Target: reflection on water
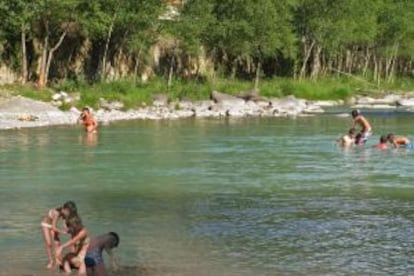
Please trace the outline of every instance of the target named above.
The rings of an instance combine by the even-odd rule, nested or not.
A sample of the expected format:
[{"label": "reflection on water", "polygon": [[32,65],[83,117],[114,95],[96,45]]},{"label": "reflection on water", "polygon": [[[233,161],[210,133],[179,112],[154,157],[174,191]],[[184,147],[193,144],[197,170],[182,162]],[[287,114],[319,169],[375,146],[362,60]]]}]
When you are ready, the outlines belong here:
[{"label": "reflection on water", "polygon": [[413,151],[404,149],[379,151],[370,147],[391,125],[394,133],[407,134],[411,126],[411,117],[372,117],[375,133],[366,148],[341,149],[335,146],[335,139],[349,127],[349,118],[322,116],[317,118],[226,120],[194,120],[120,123],[101,128],[99,133],[90,137],[77,129],[68,127],[10,131],[4,131],[0,137],[0,217],[0,248],[8,248],[0,252],[0,275],[47,274],[43,268],[47,261],[39,224],[44,211],[74,199],[85,224],[92,236],[113,230],[121,234],[119,253],[125,270],[117,275],[136,275],[136,270],[145,275],[276,275],[364,274],[405,275],[414,269],[412,248],[414,191]]},{"label": "reflection on water", "polygon": [[98,140],[98,133],[96,132],[86,132],[80,135],[79,134],[79,138],[80,144],[85,145],[89,147],[93,147],[97,146]]}]

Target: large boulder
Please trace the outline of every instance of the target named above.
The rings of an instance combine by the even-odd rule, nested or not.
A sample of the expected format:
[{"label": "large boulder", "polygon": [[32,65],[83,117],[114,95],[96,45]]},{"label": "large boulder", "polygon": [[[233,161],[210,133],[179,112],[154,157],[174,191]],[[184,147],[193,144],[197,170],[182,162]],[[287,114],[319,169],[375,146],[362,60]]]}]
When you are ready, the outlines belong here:
[{"label": "large boulder", "polygon": [[242,99],[246,101],[253,101],[257,100],[261,98],[258,91],[254,89],[252,90],[241,92],[238,95],[237,93],[237,97]]},{"label": "large boulder", "polygon": [[405,99],[400,99],[396,102],[397,106],[405,107],[409,107],[410,108],[414,107],[414,98],[407,98]]},{"label": "large boulder", "polygon": [[167,106],[169,101],[168,96],[164,94],[154,94],[153,97],[153,106],[159,107],[163,106]]},{"label": "large boulder", "polygon": [[282,115],[289,116],[295,116],[301,113],[305,110],[307,106],[306,101],[301,99],[297,99],[292,95],[289,96],[281,99],[277,98],[271,99],[271,106],[272,112],[275,116],[279,115],[284,116]]},{"label": "large boulder", "polygon": [[211,95],[210,96],[212,100],[216,103],[227,104],[225,105],[232,104],[240,104],[245,102],[244,100],[234,96],[227,94],[215,91],[212,91]]}]

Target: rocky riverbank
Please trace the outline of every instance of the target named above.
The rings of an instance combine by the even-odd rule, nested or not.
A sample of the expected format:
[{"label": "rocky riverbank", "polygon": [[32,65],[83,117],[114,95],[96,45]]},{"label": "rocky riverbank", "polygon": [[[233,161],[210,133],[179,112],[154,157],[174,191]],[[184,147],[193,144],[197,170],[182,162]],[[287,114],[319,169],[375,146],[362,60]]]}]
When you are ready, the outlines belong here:
[{"label": "rocky riverbank", "polygon": [[[237,97],[214,91],[211,94],[211,100],[193,102],[189,101],[175,101],[171,102],[163,95],[155,95],[153,105],[137,109],[124,111],[122,103],[114,102],[108,102],[102,99],[99,109],[94,111],[94,115],[101,124],[122,120],[162,120],[186,118],[192,117],[201,118],[211,117],[215,118],[226,117],[285,117],[308,116],[324,113],[327,107],[341,106],[346,105],[350,108],[366,108],[401,109],[414,111],[414,94],[410,93],[402,95],[396,94],[388,94],[381,98],[376,98],[361,96],[355,97],[346,102],[340,101],[309,101],[291,96],[283,98],[265,98],[254,92],[241,93]],[[81,111],[73,107],[68,111],[63,111],[56,107],[56,102],[60,99],[56,95],[53,102],[49,103],[37,101],[19,96],[0,98],[0,129],[10,129],[59,125],[75,125]]]}]

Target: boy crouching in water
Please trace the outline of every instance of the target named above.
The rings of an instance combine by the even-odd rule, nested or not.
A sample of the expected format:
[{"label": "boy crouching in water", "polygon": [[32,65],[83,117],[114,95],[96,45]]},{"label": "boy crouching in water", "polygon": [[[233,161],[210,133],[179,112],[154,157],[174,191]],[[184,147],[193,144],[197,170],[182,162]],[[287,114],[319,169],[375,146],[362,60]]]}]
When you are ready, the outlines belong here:
[{"label": "boy crouching in water", "polygon": [[105,276],[106,274],[102,253],[105,250],[110,258],[111,260],[113,270],[118,270],[118,261],[112,250],[118,246],[120,240],[118,234],[114,232],[108,232],[110,233],[100,235],[92,238],[89,245],[88,249],[86,253],[84,261],[86,266],[86,271],[88,276]]}]

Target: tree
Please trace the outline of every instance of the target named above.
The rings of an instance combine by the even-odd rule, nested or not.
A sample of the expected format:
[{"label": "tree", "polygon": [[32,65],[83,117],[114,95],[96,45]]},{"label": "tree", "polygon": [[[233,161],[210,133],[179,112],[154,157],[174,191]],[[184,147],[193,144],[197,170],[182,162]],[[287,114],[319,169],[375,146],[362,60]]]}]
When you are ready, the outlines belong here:
[{"label": "tree", "polygon": [[76,18],[77,16],[75,12],[80,0],[63,1],[57,0],[39,0],[37,1],[33,1],[34,13],[34,24],[33,28],[35,37],[38,41],[40,50],[39,70],[37,83],[39,88],[43,88],[47,85],[50,68],[55,52],[62,44],[68,33],[74,31],[79,27]]},{"label": "tree", "polygon": [[16,0],[12,2],[3,0],[4,1],[0,1],[0,17],[2,18],[3,26],[4,30],[8,35],[13,34],[13,30],[20,30],[21,59],[21,83],[25,84],[28,78],[28,71],[27,52],[26,48],[27,40],[27,35],[30,30],[30,24],[33,18],[34,12],[34,7],[33,2],[29,2],[22,0]]},{"label": "tree", "polygon": [[155,43],[158,38],[159,28],[159,19],[164,7],[164,2],[160,0],[147,1],[143,0],[139,1],[135,0],[130,0],[125,2],[125,6],[119,22],[119,32],[123,34],[118,44],[119,51],[124,49],[133,56],[134,62],[133,77],[134,83],[136,83],[139,65],[141,59],[144,54],[148,55],[148,52],[151,46]]},{"label": "tree", "polygon": [[221,56],[222,65],[227,66],[230,62],[230,76],[234,79],[239,69],[250,74],[253,67],[255,79],[255,85],[257,89],[263,60],[275,58],[277,52],[289,56],[294,52],[294,37],[291,25],[292,9],[293,1],[277,1],[265,0],[249,1],[245,0],[223,1],[214,0],[202,1],[191,0],[186,1],[177,24],[178,28],[177,36],[180,38],[181,44],[187,51],[193,54],[199,54],[205,48],[216,56]]},{"label": "tree", "polygon": [[180,45],[190,58],[195,58],[197,61],[196,75],[200,75],[200,65],[199,58],[204,59],[205,49],[209,42],[210,37],[209,34],[216,24],[216,19],[213,13],[214,4],[215,0],[208,0],[202,1],[194,0],[190,0],[185,2],[185,3],[180,10],[180,15],[179,20],[172,22],[172,28],[171,33],[180,40]]},{"label": "tree", "polygon": [[378,58],[376,59],[375,68],[375,79],[379,82],[382,76],[389,82],[393,81],[395,73],[395,70],[400,54],[411,59],[414,57],[414,3],[411,1],[406,1],[384,0],[384,4],[381,9],[378,18],[379,26],[379,30],[376,44],[379,50],[379,56],[383,56],[385,60],[385,64],[381,66]]},{"label": "tree", "polygon": [[302,61],[298,77],[303,78],[308,74],[313,78],[317,78],[322,72],[327,71],[323,63],[327,60],[336,60],[338,64],[343,64],[337,60],[341,59],[344,52],[348,52],[347,65],[350,71],[352,67],[350,55],[352,55],[350,50],[354,47],[358,48],[363,44],[370,44],[376,36],[376,20],[377,10],[379,5],[377,0],[370,0],[364,1],[350,0],[346,1],[338,0],[301,0],[298,5],[295,14],[295,25],[301,44]]}]

